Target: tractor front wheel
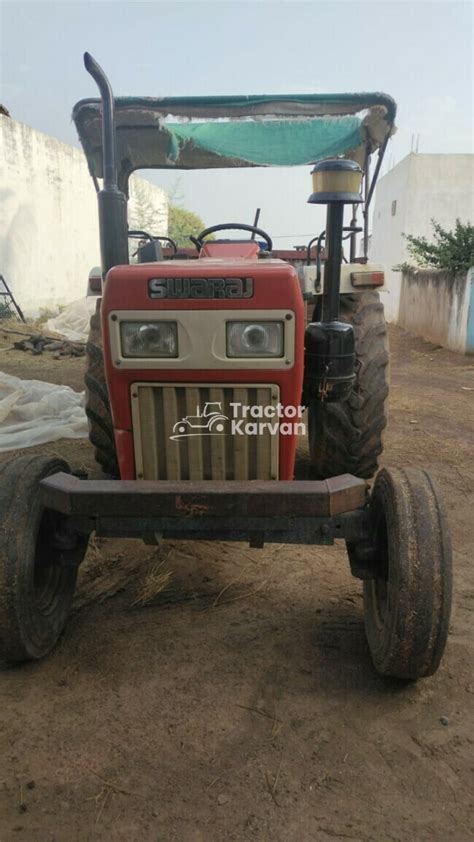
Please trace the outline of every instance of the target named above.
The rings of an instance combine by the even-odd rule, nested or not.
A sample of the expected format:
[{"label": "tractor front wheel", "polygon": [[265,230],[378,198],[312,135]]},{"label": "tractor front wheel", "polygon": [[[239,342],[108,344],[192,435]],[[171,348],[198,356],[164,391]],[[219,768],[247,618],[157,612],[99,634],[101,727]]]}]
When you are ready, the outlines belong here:
[{"label": "tractor front wheel", "polygon": [[432,480],[427,472],[419,469],[382,469],[377,476],[371,497],[370,509],[373,526],[373,552],[372,573],[375,577],[364,581],[364,605],[366,634],[374,666],[380,674],[403,679],[415,679],[431,675],[437,670],[446,645],[451,607],[452,571],[450,536],[444,509]]},{"label": "tractor front wheel", "polygon": [[86,411],[89,427],[89,439],[95,450],[95,459],[105,473],[114,478],[119,478],[119,471],[115,446],[114,432],[104,366],[103,345],[100,316],[100,303],[91,318],[89,338],[86,347],[86,369],[85,378],[86,400]]},{"label": "tractor front wheel", "polygon": [[313,476],[318,480],[346,473],[362,478],[370,478],[377,470],[378,458],[383,449],[382,436],[386,423],[385,405],[388,394],[388,340],[383,308],[378,292],[367,291],[359,294],[345,294],[340,296],[340,320],[352,324],[354,331],[357,369],[355,384],[350,395],[346,401],[332,403],[315,401],[308,407],[309,446]]},{"label": "tractor front wheel", "polygon": [[40,501],[39,483],[44,478],[58,472],[70,472],[67,463],[60,459],[35,455],[18,457],[0,464],[0,658],[14,662],[38,659],[46,655],[55,645],[65,625],[74,594],[78,566],[84,556],[87,546],[87,538],[69,532],[65,517],[44,507]]}]

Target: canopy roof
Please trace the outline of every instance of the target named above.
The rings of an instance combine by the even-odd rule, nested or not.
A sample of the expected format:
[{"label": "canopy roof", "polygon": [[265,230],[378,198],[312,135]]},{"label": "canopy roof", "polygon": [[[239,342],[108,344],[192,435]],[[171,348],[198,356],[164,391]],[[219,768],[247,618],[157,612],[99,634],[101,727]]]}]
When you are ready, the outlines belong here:
[{"label": "canopy roof", "polygon": [[[189,169],[265,166],[280,166],[309,165],[323,158],[341,155],[363,163],[366,149],[373,151],[381,146],[394,129],[396,106],[393,98],[381,93],[336,94],[167,98],[138,98],[124,97],[115,99],[115,115],[119,186],[126,190],[129,176],[135,169],[156,168]],[[97,99],[86,99],[76,104],[72,115],[93,176],[102,177],[101,101]],[[168,122],[169,115],[180,118],[182,122]]]}]

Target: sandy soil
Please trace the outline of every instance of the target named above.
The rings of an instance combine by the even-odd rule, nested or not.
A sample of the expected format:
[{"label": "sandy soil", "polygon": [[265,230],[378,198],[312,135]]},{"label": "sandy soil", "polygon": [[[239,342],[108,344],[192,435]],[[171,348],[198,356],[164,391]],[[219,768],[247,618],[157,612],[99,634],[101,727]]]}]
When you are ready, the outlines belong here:
[{"label": "sandy soil", "polygon": [[[276,842],[417,840],[472,840],[474,574],[473,569],[473,362],[392,329],[392,394],[384,464],[426,466],[439,478],[447,504],[455,548],[455,607],[447,653],[437,676],[409,686],[379,678],[372,668],[364,636],[360,583],[350,577],[344,548],[280,547],[254,551],[241,544],[169,542],[157,549],[132,541],[93,541],[82,570],[72,617],[58,648],[46,661],[0,672],[0,840],[38,842],[77,840],[120,840],[147,842],[214,842],[257,840]],[[20,352],[0,352],[1,371],[81,387],[83,361],[32,357]],[[40,450],[63,455],[78,469],[93,466],[87,442],[61,441]],[[144,607],[134,604],[156,571],[168,575],[168,587]]]}]

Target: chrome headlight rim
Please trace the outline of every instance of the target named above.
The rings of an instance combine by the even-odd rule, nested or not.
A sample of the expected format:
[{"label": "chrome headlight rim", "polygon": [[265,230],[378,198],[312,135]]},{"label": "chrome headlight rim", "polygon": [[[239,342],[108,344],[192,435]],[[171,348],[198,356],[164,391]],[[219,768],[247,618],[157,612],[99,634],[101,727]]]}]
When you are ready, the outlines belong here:
[{"label": "chrome headlight rim", "polygon": [[[285,349],[285,329],[283,320],[267,319],[252,319],[244,320],[240,319],[235,321],[231,320],[226,321],[226,356],[230,359],[272,359],[279,360],[284,357]],[[258,347],[257,342],[252,348],[250,335],[252,330],[261,336],[266,334],[267,340],[267,348]],[[273,344],[273,349],[269,347]]]},{"label": "chrome headlight rim", "polygon": [[[139,319],[127,319],[120,322],[120,338],[121,356],[125,359],[175,359],[179,357],[178,336],[178,325],[176,321],[166,320],[152,320],[146,321]],[[160,342],[158,331],[165,333]],[[155,337],[155,347],[153,347],[153,332]],[[147,348],[147,330],[149,334]]]}]

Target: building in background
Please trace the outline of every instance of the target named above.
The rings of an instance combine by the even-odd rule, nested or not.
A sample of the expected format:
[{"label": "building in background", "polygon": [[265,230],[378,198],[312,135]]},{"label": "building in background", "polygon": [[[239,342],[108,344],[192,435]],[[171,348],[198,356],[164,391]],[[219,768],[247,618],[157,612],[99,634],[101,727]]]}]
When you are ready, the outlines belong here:
[{"label": "building in background", "polygon": [[406,241],[402,234],[432,237],[431,218],[435,220],[445,228],[452,229],[458,216],[464,222],[474,222],[474,154],[425,154],[411,153],[379,180],[377,186],[369,253],[370,261],[385,264],[388,291],[383,296],[387,321],[398,321],[401,283],[401,273],[393,271],[393,267],[409,261]]},{"label": "building in background", "polygon": [[[54,309],[86,295],[89,270],[100,263],[100,254],[96,195],[83,152],[1,114],[0,119],[1,175],[0,270],[25,314],[35,317],[42,308]],[[134,175],[131,181],[129,218],[134,226],[153,220],[152,233],[166,235],[168,230],[168,202],[166,193],[160,188]]]}]

